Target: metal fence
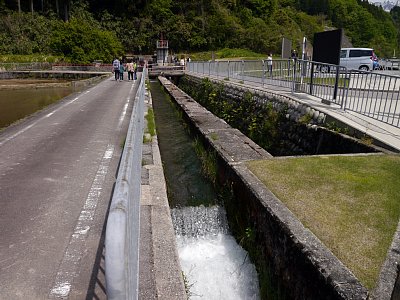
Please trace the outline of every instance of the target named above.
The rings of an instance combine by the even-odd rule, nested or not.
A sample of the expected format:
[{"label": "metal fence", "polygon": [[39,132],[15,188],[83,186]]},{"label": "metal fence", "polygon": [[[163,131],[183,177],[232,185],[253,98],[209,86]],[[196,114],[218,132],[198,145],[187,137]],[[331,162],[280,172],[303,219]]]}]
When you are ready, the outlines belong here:
[{"label": "metal fence", "polygon": [[349,85],[348,96],[346,100],[345,108],[352,111],[365,115],[369,117],[400,128],[400,77],[396,76],[372,72],[362,72],[352,71],[351,78]]},{"label": "metal fence", "polygon": [[147,70],[144,68],[135,100],[129,127],[121,160],[107,223],[105,242],[105,270],[108,299],[138,299],[139,277],[139,254],[140,200],[142,145],[144,122],[145,79]]},{"label": "metal fence", "polygon": [[397,127],[400,125],[400,77],[376,72],[363,72],[355,70],[348,70],[344,67],[333,65],[301,60],[290,60],[274,60],[270,66],[266,60],[188,62],[186,71],[227,81],[232,80],[249,85],[289,91],[306,93],[338,106],[344,110],[350,110]]}]

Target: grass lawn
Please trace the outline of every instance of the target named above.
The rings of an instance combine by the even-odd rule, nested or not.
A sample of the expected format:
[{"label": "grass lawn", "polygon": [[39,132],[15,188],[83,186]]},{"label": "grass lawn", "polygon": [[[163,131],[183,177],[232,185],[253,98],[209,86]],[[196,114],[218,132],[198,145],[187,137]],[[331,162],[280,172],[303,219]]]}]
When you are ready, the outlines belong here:
[{"label": "grass lawn", "polygon": [[261,161],[254,161],[247,163],[250,169],[299,219],[310,230],[353,272],[368,289],[375,288],[381,266],[385,259],[400,217],[400,156],[392,155],[369,155],[367,156],[324,156],[289,158],[278,158]]}]

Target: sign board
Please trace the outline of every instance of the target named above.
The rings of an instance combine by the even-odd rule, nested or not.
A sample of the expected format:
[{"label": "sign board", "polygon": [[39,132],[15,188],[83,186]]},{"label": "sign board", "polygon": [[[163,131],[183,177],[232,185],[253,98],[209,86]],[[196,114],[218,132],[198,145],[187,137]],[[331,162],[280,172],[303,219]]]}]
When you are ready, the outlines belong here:
[{"label": "sign board", "polygon": [[282,40],[282,47],[281,58],[283,59],[287,59],[291,57],[292,43],[292,41],[291,40],[284,37]]},{"label": "sign board", "polygon": [[342,29],[336,30],[316,33],[314,34],[313,57],[312,61],[318,62],[339,65],[340,61],[340,55],[342,36]]}]

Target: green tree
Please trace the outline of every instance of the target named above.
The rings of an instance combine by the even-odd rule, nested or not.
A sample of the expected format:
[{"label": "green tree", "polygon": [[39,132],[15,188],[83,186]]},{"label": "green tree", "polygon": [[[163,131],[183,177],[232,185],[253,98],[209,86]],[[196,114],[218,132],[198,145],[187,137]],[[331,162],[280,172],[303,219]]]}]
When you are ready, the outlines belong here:
[{"label": "green tree", "polygon": [[52,50],[57,54],[62,54],[68,60],[83,63],[89,63],[95,60],[102,60],[108,62],[112,61],[115,56],[119,56],[123,54],[123,49],[120,42],[113,33],[96,28],[89,23],[80,19],[72,18],[69,23],[58,22],[55,27],[55,31],[52,37],[51,46]]}]

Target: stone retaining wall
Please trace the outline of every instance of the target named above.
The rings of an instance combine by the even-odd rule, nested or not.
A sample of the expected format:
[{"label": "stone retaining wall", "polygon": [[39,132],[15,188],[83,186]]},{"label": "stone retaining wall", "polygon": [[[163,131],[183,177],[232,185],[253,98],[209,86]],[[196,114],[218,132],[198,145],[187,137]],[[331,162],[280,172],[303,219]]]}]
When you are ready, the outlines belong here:
[{"label": "stone retaining wall", "polygon": [[[323,126],[326,118],[325,114],[298,102],[288,97],[271,93],[238,86],[229,82],[223,85],[223,98],[232,101],[240,103],[246,93],[250,92],[253,94],[252,99],[260,105],[271,105],[274,110],[279,113],[285,113],[286,118],[278,123],[279,129],[279,146],[268,149],[272,154],[277,156],[298,155],[333,154],[378,152],[381,150],[371,144],[366,144],[357,139],[333,130],[329,130]],[[192,76],[186,76],[182,81],[188,81],[190,86],[200,86],[202,79]]]},{"label": "stone retaining wall", "polygon": [[244,162],[254,159],[267,159],[273,157],[237,130],[229,127],[226,123],[209,112],[170,82],[161,76],[160,81],[182,110],[189,124],[204,140],[206,144],[217,152],[219,160],[218,172],[221,180],[230,183],[235,196],[231,202],[226,204],[228,212],[228,219],[240,219],[243,227],[255,229],[255,247],[260,249],[264,261],[263,266],[257,265],[259,270],[267,266],[272,276],[279,279],[280,285],[285,291],[285,298],[293,299],[368,299],[368,291],[342,263],[308,230],[295,217],[246,167]]}]

